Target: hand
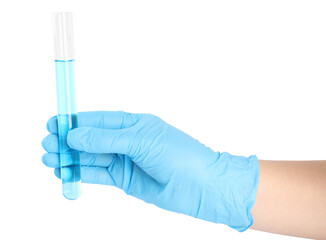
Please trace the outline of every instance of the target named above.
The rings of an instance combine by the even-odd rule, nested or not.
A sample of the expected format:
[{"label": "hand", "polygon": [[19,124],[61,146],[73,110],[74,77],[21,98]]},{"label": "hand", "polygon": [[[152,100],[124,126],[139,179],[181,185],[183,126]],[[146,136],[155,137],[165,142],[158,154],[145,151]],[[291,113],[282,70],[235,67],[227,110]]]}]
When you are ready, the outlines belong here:
[{"label": "hand", "polygon": [[[256,199],[259,173],[259,165],[256,156],[245,157],[235,156],[225,153],[215,152],[188,135],[166,123],[156,116],[147,114],[133,114],[122,112],[84,112],[78,114],[78,123],[79,127],[69,132],[67,142],[70,147],[80,151],[82,183],[90,183],[112,185],[123,189],[126,193],[163,208],[213,222],[226,224],[239,231],[244,231],[252,225],[253,221],[251,211]],[[60,178],[57,127],[57,120],[55,116],[48,121],[47,127],[50,134],[43,141],[43,147],[48,153],[44,154],[43,161],[46,166],[54,168],[56,176]]]}]

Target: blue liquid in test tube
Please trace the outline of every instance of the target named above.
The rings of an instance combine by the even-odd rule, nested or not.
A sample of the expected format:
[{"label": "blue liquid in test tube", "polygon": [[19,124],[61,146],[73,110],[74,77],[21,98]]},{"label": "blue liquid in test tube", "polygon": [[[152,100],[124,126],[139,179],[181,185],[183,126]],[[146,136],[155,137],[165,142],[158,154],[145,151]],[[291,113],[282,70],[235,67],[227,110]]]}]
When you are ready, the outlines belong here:
[{"label": "blue liquid in test tube", "polygon": [[55,60],[57,93],[58,115],[57,117],[58,121],[59,148],[60,158],[60,163],[63,195],[68,199],[73,200],[78,198],[81,194],[81,173],[79,152],[70,148],[67,143],[67,136],[69,131],[77,127],[78,127],[77,118],[75,86],[74,52],[73,43],[72,18],[72,13],[68,12],[54,13],[54,28],[55,50]]}]

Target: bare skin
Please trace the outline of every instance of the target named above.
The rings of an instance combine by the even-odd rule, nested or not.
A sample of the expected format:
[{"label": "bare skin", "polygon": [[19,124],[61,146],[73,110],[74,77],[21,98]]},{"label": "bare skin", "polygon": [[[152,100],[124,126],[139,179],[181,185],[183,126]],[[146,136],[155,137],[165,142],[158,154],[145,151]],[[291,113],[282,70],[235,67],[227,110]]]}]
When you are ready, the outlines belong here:
[{"label": "bare skin", "polygon": [[268,161],[260,160],[260,183],[258,188],[257,199],[256,203],[252,210],[254,221],[254,225],[250,228],[262,231],[305,238],[322,239],[326,239],[326,161]]}]

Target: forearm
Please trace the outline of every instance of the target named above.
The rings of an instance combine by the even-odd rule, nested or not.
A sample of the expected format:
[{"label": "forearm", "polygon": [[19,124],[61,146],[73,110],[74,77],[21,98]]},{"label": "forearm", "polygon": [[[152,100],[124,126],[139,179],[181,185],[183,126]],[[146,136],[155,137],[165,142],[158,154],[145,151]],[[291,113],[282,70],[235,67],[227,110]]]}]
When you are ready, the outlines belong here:
[{"label": "forearm", "polygon": [[286,235],[319,239],[326,239],[326,161],[268,161],[260,160],[260,182],[259,184],[256,203],[253,208],[252,212],[254,219],[253,229]]}]

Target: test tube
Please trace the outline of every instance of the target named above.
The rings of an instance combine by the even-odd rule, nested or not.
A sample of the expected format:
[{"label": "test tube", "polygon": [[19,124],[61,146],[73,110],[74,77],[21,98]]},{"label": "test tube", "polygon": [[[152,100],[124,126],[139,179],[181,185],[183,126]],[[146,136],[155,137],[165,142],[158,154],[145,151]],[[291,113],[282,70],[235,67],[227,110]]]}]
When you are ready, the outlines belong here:
[{"label": "test tube", "polygon": [[62,186],[63,195],[68,199],[73,200],[78,198],[81,194],[81,173],[79,152],[70,148],[67,143],[67,136],[69,131],[77,127],[78,127],[77,118],[75,86],[74,52],[73,31],[72,12],[59,12],[53,14],[54,44],[55,42],[55,61],[56,77],[57,97],[58,113],[57,117],[58,123],[59,149]]}]

